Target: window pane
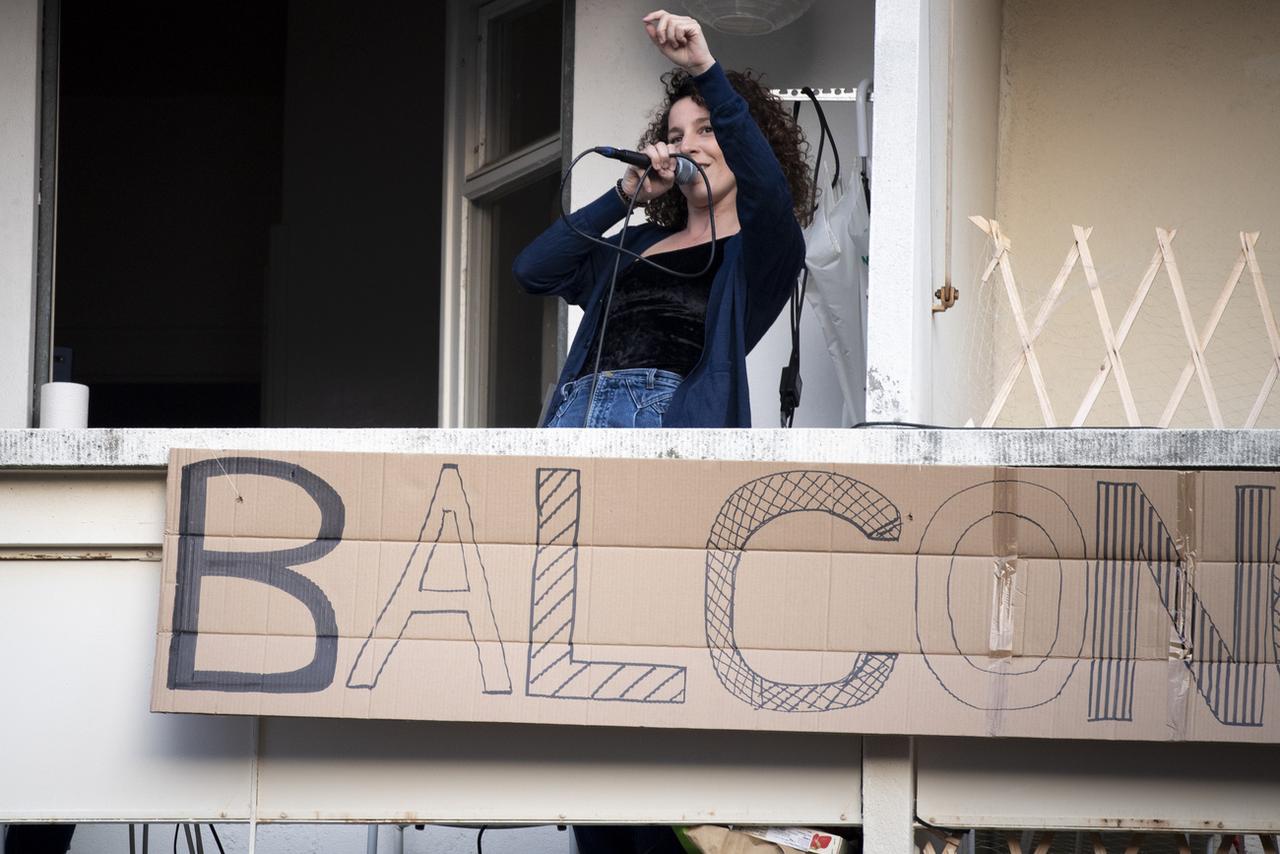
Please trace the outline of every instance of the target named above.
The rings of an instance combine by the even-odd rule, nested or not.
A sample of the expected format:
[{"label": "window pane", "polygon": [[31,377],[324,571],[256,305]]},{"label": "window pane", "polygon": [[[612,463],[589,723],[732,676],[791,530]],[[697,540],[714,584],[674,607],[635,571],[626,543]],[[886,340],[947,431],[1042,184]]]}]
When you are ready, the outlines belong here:
[{"label": "window pane", "polygon": [[491,208],[492,245],[489,332],[488,427],[536,427],[544,392],[543,362],[546,348],[553,345],[555,332],[555,300],[527,295],[519,289],[510,272],[515,256],[558,216],[559,174],[553,173],[501,198]]},{"label": "window pane", "polygon": [[562,3],[558,0],[542,0],[520,7],[489,21],[487,37],[487,88],[485,140],[482,162],[491,163],[533,142],[559,132],[561,100]]}]

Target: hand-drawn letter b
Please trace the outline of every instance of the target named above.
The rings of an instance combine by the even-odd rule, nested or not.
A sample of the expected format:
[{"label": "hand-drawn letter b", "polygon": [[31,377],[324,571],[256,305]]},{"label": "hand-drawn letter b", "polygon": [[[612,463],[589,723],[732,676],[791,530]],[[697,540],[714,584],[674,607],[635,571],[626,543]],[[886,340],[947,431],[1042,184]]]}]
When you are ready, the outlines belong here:
[{"label": "hand-drawn letter b", "polygon": [[[247,457],[208,459],[187,465],[182,470],[178,528],[176,586],[167,684],[170,689],[208,690],[234,692],[297,693],[322,691],[331,684],[336,666],[337,628],[333,606],[319,585],[290,568],[321,559],[341,542],[346,512],[340,496],[326,481],[304,468],[284,461]],[[229,577],[271,585],[298,600],[310,611],[315,623],[315,651],[311,662],[293,671],[270,673],[195,669],[199,624],[201,580],[213,576]],[[300,547],[270,551],[232,552],[205,549],[206,506],[209,480],[215,476],[251,475],[281,479],[300,487],[319,507],[321,519],[316,539]]]}]

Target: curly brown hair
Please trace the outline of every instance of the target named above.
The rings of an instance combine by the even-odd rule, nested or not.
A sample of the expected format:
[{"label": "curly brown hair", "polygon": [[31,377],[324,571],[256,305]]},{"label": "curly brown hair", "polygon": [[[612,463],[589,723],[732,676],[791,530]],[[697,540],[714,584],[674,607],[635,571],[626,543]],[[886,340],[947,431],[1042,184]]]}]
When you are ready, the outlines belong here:
[{"label": "curly brown hair", "polygon": [[[808,225],[812,218],[817,193],[807,161],[809,146],[801,129],[792,119],[778,98],[774,96],[761,84],[759,75],[749,69],[744,72],[726,71],[726,75],[733,88],[747,103],[751,117],[763,133],[779,162],[790,189],[796,218],[803,225]],[[666,96],[654,113],[651,122],[641,138],[640,146],[667,140],[669,115],[673,105],[685,97],[691,97],[700,106],[706,106],[690,75],[684,69],[674,69],[661,77]],[[649,202],[646,207],[647,219],[660,226],[679,229],[686,224],[688,214],[686,200],[678,188],[673,186],[667,193]]]}]

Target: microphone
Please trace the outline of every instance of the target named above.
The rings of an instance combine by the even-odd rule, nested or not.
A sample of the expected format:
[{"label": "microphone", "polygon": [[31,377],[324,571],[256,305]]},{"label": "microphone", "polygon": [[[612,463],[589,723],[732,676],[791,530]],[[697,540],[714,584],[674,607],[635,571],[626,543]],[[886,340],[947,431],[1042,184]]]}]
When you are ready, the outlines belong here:
[{"label": "microphone", "polygon": [[[596,153],[600,154],[608,158],[618,160],[641,169],[651,166],[651,160],[646,154],[631,150],[617,148],[610,146],[600,146],[591,149]],[[697,179],[699,175],[697,168],[691,160],[684,155],[676,155],[675,181],[679,184],[688,184]]]}]

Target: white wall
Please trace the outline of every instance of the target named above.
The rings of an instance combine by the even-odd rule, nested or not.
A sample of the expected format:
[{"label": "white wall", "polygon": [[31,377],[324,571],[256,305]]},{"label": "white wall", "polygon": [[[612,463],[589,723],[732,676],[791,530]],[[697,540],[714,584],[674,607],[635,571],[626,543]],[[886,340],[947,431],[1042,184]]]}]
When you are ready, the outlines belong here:
[{"label": "white wall", "polygon": [[932,283],[931,242],[932,238],[929,70],[929,0],[896,0],[878,4],[875,25],[875,120],[872,145],[875,162],[869,270],[867,420],[927,422],[932,416],[928,368],[931,355],[931,337],[928,318]]},{"label": "white wall", "polygon": [[[1179,826],[1203,831],[1227,829],[1264,829],[1276,826],[1280,782],[1270,770],[1280,755],[1280,745],[1131,742],[1056,741],[1041,739],[1003,739],[996,750],[990,741],[934,737],[917,739],[916,814],[926,821],[949,828],[963,814],[962,826],[982,814],[993,825],[1045,828],[1091,827],[1102,830],[1135,819],[1157,834],[1162,827]],[[1149,837],[1140,849],[1145,852],[1174,850],[1167,838]],[[1089,850],[1087,842],[1076,850]]]},{"label": "white wall", "polygon": [[[1280,271],[1280,47],[1280,3],[1243,0],[1210,4],[1188,0],[1082,0],[1070,4],[1006,0],[997,215],[1012,242],[1015,270],[1032,314],[1072,242],[1071,225],[1094,226],[1090,244],[1113,325],[1118,323],[1156,248],[1155,227],[1179,228],[1174,245],[1195,323],[1202,327],[1239,252],[1238,231],[1261,231],[1257,255],[1277,303]],[[1188,353],[1167,279],[1162,272],[1122,353],[1142,421],[1150,425],[1160,414]],[[1071,418],[1103,354],[1097,319],[1079,270],[1067,285],[1066,298],[1037,347],[1059,420]],[[1242,424],[1267,370],[1268,347],[1247,272],[1206,356],[1227,426]],[[1039,412],[1024,376],[1000,424],[1039,425]],[[1206,408],[1194,379],[1174,425],[1209,426]],[[1109,382],[1088,424],[1126,423],[1113,382]],[[994,332],[998,371],[1016,356],[1006,311]],[[1280,396],[1275,394],[1259,426],[1280,425]]]},{"label": "white wall", "polygon": [[[978,343],[992,341],[992,290],[979,288],[971,273],[986,261],[986,237],[968,221],[968,215],[995,209],[998,113],[1001,69],[1002,0],[964,0],[951,32],[951,7],[936,2],[931,5],[930,80],[933,288],[942,287],[947,272],[961,299],[945,312],[931,313],[933,359],[930,367],[933,423],[953,426],[962,425],[992,397],[991,349]],[[952,76],[952,153],[950,226],[952,230],[950,268],[946,266],[945,249],[947,167],[946,163],[948,76]]]},{"label": "white wall", "polygon": [[[640,20],[656,5],[650,0],[578,0],[576,11],[574,109],[571,147],[575,152],[602,143],[634,148],[662,94],[658,78],[670,67],[646,39]],[[816,87],[854,86],[862,77],[872,77],[874,6],[873,0],[818,0],[805,15],[776,33],[759,37],[736,37],[708,30],[707,39],[713,54],[726,68],[750,68],[765,74],[766,85],[776,88],[810,85]],[[820,329],[810,311],[803,326],[802,369],[805,390],[795,420],[796,426],[840,426],[841,396]],[[754,426],[778,426],[778,379],[791,351],[786,311],[748,358]],[[585,204],[613,183],[621,172],[617,164],[598,158],[587,158],[576,168],[573,180],[573,206]],[[841,147],[842,166],[846,172],[856,164],[853,104],[830,104],[827,115]],[[818,136],[811,106],[802,110],[802,123],[816,153]]]},{"label": "white wall", "polygon": [[39,0],[0,0],[0,427],[29,427],[33,359],[35,227],[39,120]]}]

